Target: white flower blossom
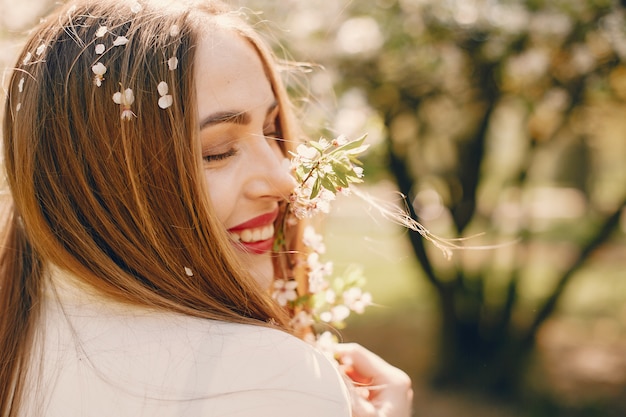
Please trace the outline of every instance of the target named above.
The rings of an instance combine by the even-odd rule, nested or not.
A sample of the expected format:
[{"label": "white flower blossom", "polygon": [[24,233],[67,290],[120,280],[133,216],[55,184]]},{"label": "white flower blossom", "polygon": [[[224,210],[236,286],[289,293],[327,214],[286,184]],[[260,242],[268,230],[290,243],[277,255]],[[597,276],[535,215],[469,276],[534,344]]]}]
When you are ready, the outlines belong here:
[{"label": "white flower blossom", "polygon": [[134,93],[132,89],[128,88],[121,92],[116,92],[113,96],[113,101],[121,106],[121,114],[120,116],[122,120],[128,121],[132,119],[132,118],[137,116],[132,112],[131,107],[134,101]]},{"label": "white flower blossom", "polygon": [[171,37],[175,37],[179,35],[180,31],[180,30],[179,26],[174,24],[170,28],[169,34]]},{"label": "white flower blossom", "polygon": [[331,275],[333,270],[333,266],[332,262],[321,263],[319,259],[319,254],[314,252],[307,257],[307,264],[309,268],[308,278],[309,280],[309,289],[312,293],[316,293],[326,289],[328,287],[328,283],[326,280],[326,276]]},{"label": "white flower blossom", "polygon": [[320,319],[325,322],[330,323],[336,323],[343,322],[350,314],[350,309],[344,305],[338,305],[331,308],[330,311],[327,311],[320,314]]},{"label": "white flower blossom", "polygon": [[187,267],[184,267],[185,274],[189,277],[195,276],[194,275],[194,274],[191,268]]},{"label": "white flower blossom", "polygon": [[315,148],[302,144],[300,144],[296,149],[297,154],[302,157],[310,160],[316,158],[319,154],[319,153]]},{"label": "white flower blossom", "polygon": [[346,144],[347,144],[348,141],[346,136],[344,135],[340,135],[332,141],[333,146],[342,146]]},{"label": "white flower blossom", "polygon": [[329,304],[333,304],[335,303],[337,299],[337,295],[335,291],[332,289],[327,289],[324,293],[325,302]]},{"label": "white flower blossom", "polygon": [[104,74],[106,73],[107,69],[105,65],[99,62],[92,66],[92,71],[95,75],[94,80],[95,85],[99,87],[102,85],[102,81],[104,81]]},{"label": "white flower blossom", "polygon": [[325,189],[320,190],[319,194],[314,198],[310,198],[311,193],[312,193],[310,184],[306,183],[295,188],[290,197],[290,202],[292,205],[292,210],[296,216],[301,219],[311,217],[319,212],[326,213],[330,213],[330,204],[335,198],[335,194]]},{"label": "white flower blossom", "polygon": [[96,45],[95,46],[95,53],[98,55],[100,55],[104,53],[105,49],[105,45],[101,43],[100,43]]},{"label": "white flower blossom", "polygon": [[321,352],[333,359],[334,355],[335,347],[337,343],[335,336],[329,331],[326,331],[319,335],[318,335],[315,341],[315,347]]},{"label": "white flower blossom", "polygon": [[314,324],[314,319],[310,314],[305,311],[299,311],[290,321],[291,326],[295,329],[304,329]]},{"label": "white flower blossom", "polygon": [[346,306],[351,310],[359,314],[363,313],[366,307],[370,306],[372,303],[372,297],[369,292],[365,292],[360,288],[356,287],[352,287],[346,291],[342,294],[343,300]]},{"label": "white flower blossom", "polygon": [[45,44],[41,44],[36,50],[36,55],[39,56],[43,54],[46,48],[46,46]]},{"label": "white flower blossom", "polygon": [[25,65],[29,63],[32,57],[32,56],[31,52],[27,52],[23,59],[22,64]]},{"label": "white flower blossom", "polygon": [[324,189],[320,191],[320,193],[316,199],[316,204],[315,208],[319,211],[325,213],[330,213],[330,204],[335,198],[335,194],[334,194],[328,190]]},{"label": "white flower blossom", "polygon": [[169,107],[173,104],[173,97],[170,95],[168,95],[169,89],[168,84],[164,81],[162,81],[158,84],[157,89],[160,96],[161,96],[158,101],[159,108],[165,109]]},{"label": "white flower blossom", "polygon": [[316,233],[314,228],[309,225],[304,228],[303,234],[303,243],[314,251],[320,254],[325,253],[326,248],[323,242],[323,238],[321,234]]},{"label": "white flower blossom", "polygon": [[20,93],[24,91],[23,90],[25,79],[24,77],[21,77],[19,82],[18,85],[18,90]]},{"label": "white flower blossom", "polygon": [[279,279],[275,280],[273,285],[274,289],[272,296],[281,306],[285,306],[288,302],[293,301],[297,299],[297,294],[296,290],[297,286],[297,282],[294,280],[288,280]]}]

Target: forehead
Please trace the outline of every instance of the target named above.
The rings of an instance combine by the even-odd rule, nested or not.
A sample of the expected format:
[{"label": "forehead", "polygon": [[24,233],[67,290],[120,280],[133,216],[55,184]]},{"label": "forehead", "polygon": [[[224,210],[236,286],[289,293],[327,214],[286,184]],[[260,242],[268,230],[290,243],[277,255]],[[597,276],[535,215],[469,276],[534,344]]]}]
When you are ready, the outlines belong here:
[{"label": "forehead", "polygon": [[250,42],[232,30],[223,28],[213,28],[209,33],[205,33],[201,36],[197,47],[195,69],[196,90],[198,101],[198,111],[201,118],[214,112],[223,111],[249,111],[259,108],[266,109],[268,105],[274,101],[274,95],[260,56]]}]

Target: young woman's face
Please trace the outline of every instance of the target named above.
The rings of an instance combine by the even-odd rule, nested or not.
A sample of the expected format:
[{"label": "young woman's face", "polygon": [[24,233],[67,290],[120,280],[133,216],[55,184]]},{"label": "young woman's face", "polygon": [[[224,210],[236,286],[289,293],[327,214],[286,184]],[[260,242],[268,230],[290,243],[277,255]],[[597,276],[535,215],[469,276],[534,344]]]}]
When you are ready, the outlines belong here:
[{"label": "young woman's face", "polygon": [[294,181],[284,164],[284,158],[276,138],[278,130],[278,104],[257,53],[242,37],[228,30],[219,30],[200,42],[196,57],[196,83],[202,152],[210,196],[218,217],[230,235],[237,252],[259,283],[268,288],[273,276],[271,253],[274,237],[273,223],[278,213],[279,202],[288,197],[294,186]]}]

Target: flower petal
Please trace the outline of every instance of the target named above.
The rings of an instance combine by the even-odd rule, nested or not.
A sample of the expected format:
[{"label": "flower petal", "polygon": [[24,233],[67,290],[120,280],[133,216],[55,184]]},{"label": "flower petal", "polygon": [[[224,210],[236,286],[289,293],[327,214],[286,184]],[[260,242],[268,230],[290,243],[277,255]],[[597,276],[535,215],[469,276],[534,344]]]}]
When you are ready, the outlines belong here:
[{"label": "flower petal", "polygon": [[106,34],[108,30],[107,26],[100,26],[97,30],[95,34],[96,37],[102,37]]},{"label": "flower petal", "polygon": [[95,47],[95,53],[99,55],[103,53],[104,53],[105,49],[105,45],[103,44],[97,44]]},{"label": "flower petal", "polygon": [[99,62],[92,66],[92,70],[94,74],[99,75],[103,75],[107,70],[106,66]]},{"label": "flower petal", "polygon": [[157,89],[160,96],[164,96],[168,94],[168,90],[169,90],[167,83],[164,81],[162,81],[158,84]]},{"label": "flower petal", "polygon": [[116,46],[121,46],[125,45],[130,41],[124,36],[119,36],[114,40],[113,45]]},{"label": "flower petal", "polygon": [[173,104],[173,97],[170,95],[165,95],[161,97],[160,97],[158,101],[158,104],[160,108],[165,109],[169,107]]},{"label": "flower petal", "polygon": [[176,57],[172,57],[167,61],[168,67],[169,69],[173,71],[174,70],[177,68],[178,64],[178,58]]},{"label": "flower petal", "polygon": [[131,105],[134,101],[134,94],[132,89],[128,88],[124,91],[124,104],[127,105]]},{"label": "flower petal", "polygon": [[136,14],[142,10],[142,6],[138,2],[134,2],[131,6],[131,12]]}]

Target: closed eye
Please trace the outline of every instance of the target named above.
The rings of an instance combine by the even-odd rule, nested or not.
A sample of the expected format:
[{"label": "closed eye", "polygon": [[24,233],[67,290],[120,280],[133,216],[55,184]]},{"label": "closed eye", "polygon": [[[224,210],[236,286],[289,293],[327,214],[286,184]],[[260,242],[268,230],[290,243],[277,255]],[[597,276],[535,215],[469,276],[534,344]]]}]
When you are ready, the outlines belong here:
[{"label": "closed eye", "polygon": [[238,149],[232,148],[227,151],[222,153],[216,154],[203,155],[203,159],[207,162],[212,162],[224,160],[231,157],[236,155],[238,153]]}]

